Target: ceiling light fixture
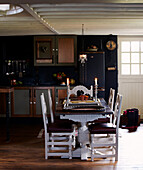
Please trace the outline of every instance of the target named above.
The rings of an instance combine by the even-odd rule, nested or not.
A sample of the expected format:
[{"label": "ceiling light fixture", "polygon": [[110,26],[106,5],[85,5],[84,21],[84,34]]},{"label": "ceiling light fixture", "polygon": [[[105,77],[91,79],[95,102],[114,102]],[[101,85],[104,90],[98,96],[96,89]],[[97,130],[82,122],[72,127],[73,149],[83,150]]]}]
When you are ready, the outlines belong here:
[{"label": "ceiling light fixture", "polygon": [[17,14],[22,12],[23,10],[24,9],[16,5],[10,4],[0,4],[0,16],[4,16]]}]

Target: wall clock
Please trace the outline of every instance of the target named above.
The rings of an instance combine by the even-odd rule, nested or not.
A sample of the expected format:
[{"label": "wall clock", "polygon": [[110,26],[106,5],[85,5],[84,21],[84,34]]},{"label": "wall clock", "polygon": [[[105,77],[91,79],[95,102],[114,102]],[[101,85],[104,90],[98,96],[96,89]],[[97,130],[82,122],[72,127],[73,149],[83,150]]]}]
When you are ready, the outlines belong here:
[{"label": "wall clock", "polygon": [[116,44],[113,40],[109,40],[106,44],[107,49],[110,50],[114,50],[116,48]]}]

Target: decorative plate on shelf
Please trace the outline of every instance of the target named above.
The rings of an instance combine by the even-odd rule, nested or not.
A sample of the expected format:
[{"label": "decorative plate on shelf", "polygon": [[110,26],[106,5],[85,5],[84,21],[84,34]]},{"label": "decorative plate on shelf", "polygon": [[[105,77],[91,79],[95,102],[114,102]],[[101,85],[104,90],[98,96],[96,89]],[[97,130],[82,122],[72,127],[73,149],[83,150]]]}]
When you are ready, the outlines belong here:
[{"label": "decorative plate on shelf", "polygon": [[114,50],[116,48],[116,44],[113,40],[109,40],[106,44],[107,49],[110,50]]}]

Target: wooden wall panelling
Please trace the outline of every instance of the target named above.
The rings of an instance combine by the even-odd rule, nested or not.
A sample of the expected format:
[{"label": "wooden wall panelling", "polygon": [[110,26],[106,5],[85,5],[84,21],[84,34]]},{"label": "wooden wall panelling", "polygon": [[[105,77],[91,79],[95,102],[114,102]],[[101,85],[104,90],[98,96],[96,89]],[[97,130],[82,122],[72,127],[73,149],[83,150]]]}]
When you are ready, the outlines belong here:
[{"label": "wooden wall panelling", "polygon": [[58,63],[74,63],[74,39],[72,38],[59,38],[58,41]]}]

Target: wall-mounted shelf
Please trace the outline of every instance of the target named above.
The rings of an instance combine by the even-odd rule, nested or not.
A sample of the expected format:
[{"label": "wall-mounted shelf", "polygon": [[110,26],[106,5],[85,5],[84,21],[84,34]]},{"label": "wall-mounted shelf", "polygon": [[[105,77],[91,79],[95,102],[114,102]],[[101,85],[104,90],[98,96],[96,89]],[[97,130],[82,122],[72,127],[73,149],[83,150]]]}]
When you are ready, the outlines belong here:
[{"label": "wall-mounted shelf", "polygon": [[95,53],[100,54],[104,54],[106,52],[102,51],[94,51],[90,52],[84,51],[85,52],[80,52],[81,55],[81,53],[90,54],[94,54]]}]

